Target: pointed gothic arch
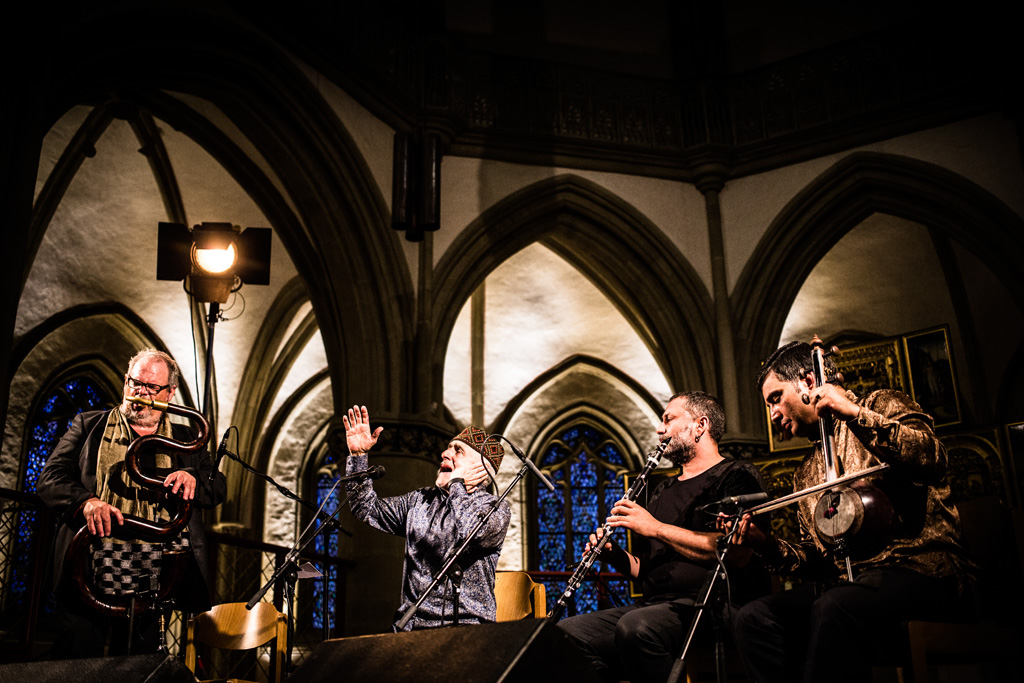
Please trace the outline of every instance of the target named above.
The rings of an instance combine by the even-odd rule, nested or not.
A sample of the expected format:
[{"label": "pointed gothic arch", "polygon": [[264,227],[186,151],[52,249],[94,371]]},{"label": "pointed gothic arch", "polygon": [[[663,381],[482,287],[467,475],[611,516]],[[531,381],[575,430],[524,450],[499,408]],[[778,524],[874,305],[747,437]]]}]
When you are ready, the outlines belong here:
[{"label": "pointed gothic arch", "polygon": [[[167,347],[156,333],[130,309],[116,301],[69,308],[44,321],[24,335],[12,351],[11,394],[20,399],[12,402],[6,417],[3,458],[0,462],[0,470],[11,468],[16,471],[21,469],[20,459],[25,435],[26,421],[36,408],[41,395],[60,381],[75,374],[86,374],[114,396],[120,396],[124,373],[130,358],[140,349],[150,347],[166,351]],[[180,382],[175,402],[192,405],[193,401],[186,383]]]},{"label": "pointed gothic arch", "polygon": [[[802,285],[815,265],[844,235],[873,213],[884,213],[914,221],[948,236],[969,250],[990,267],[1019,309],[1024,313],[1024,283],[1019,276],[1020,263],[1024,262],[1024,221],[993,194],[960,175],[930,163],[891,154],[860,152],[847,156],[828,169],[791,200],[770,225],[740,277],[731,298],[736,302],[733,314],[739,376],[754,379],[760,360],[774,351],[790,309]],[[748,420],[744,430],[763,434],[765,429],[755,391],[740,391],[741,415]]]},{"label": "pointed gothic arch", "polygon": [[433,392],[441,401],[444,357],[449,337],[462,305],[490,272],[513,254],[532,243],[540,242],[573,266],[605,294],[642,339],[672,387],[687,386],[716,391],[712,301],[706,289],[682,253],[647,218],[621,198],[593,182],[568,173],[539,181],[510,195],[482,213],[458,236],[436,267],[432,353]]},{"label": "pointed gothic arch", "polygon": [[[387,206],[354,142],[327,103],[298,66],[257,31],[221,20],[199,8],[132,6],[88,18],[89,26],[53,44],[49,58],[61,68],[37,99],[40,137],[72,105],[105,100],[110,96],[146,107],[171,125],[184,131],[224,166],[267,216],[308,285],[328,352],[335,402],[353,394],[384,406],[395,397],[407,371],[403,355],[412,320],[412,283],[397,236],[387,226]],[[245,150],[233,140],[228,130],[220,128],[170,92],[206,99],[245,140]],[[274,168],[278,174],[270,179],[261,168]],[[12,262],[21,268],[16,253]]]}]

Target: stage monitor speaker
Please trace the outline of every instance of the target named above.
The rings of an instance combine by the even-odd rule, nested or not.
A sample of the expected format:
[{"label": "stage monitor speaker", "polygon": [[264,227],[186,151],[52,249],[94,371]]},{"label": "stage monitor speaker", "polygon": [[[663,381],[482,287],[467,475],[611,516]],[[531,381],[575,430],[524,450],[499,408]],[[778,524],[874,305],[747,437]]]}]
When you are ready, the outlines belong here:
[{"label": "stage monitor speaker", "polygon": [[167,655],[158,654],[43,661],[0,665],[0,683],[196,683],[197,679],[182,662]]},{"label": "stage monitor speaker", "polygon": [[596,683],[598,679],[591,666],[558,627],[542,619],[528,619],[520,621],[431,629],[408,632],[354,637],[326,641],[316,648],[288,679],[289,683],[315,683],[339,681],[382,683],[514,683]]}]

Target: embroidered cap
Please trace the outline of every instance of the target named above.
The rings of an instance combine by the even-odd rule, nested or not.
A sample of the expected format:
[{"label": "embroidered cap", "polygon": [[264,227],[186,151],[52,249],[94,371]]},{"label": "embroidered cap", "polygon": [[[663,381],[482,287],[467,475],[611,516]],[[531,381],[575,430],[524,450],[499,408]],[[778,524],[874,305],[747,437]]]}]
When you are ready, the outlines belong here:
[{"label": "embroidered cap", "polygon": [[504,455],[504,450],[499,441],[495,440],[487,440],[487,434],[481,429],[473,426],[469,426],[453,438],[453,440],[462,442],[485,457],[487,462],[490,466],[489,473],[493,478],[497,471]]}]

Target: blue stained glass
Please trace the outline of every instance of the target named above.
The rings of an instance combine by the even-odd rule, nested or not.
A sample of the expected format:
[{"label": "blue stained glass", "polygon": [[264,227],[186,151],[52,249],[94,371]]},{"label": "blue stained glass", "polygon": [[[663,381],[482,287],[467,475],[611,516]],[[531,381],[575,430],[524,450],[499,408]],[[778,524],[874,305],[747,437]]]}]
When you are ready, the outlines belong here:
[{"label": "blue stained glass", "polygon": [[596,582],[583,582],[574,595],[576,605],[577,613],[582,614],[594,611],[598,608],[598,590]]},{"label": "blue stained glass", "polygon": [[581,462],[571,466],[571,473],[570,480],[574,488],[581,487],[591,488],[597,485],[596,469],[589,463]]},{"label": "blue stained glass", "polygon": [[[333,629],[335,625],[334,606],[337,600],[337,567],[327,564],[324,578],[313,579],[313,595],[312,626],[317,629],[323,629],[323,612],[325,603],[324,586],[326,578],[326,600],[329,628]],[[336,512],[339,505],[338,490],[333,487],[340,478],[340,473],[333,476],[322,474],[317,479],[317,506],[323,505],[323,514],[329,516]],[[319,532],[313,541],[316,552],[330,556],[338,556],[338,531],[326,534],[327,540],[325,545],[325,534]]]},{"label": "blue stained glass", "polygon": [[573,552],[572,555],[574,559],[581,558],[589,537],[590,531],[593,531],[594,527],[593,527],[586,533],[581,533],[573,534],[572,543]]},{"label": "blue stained glass", "polygon": [[[539,486],[537,493],[537,557],[540,570],[563,571],[568,557],[572,564],[579,561],[590,533],[604,522],[612,505],[622,497],[623,489],[620,471],[627,469],[627,462],[619,448],[599,430],[589,425],[578,425],[568,429],[548,447],[540,462],[551,480],[558,486],[558,494],[552,494]],[[569,613],[584,613],[598,608],[598,590],[592,582],[586,580],[575,594],[576,610]],[[564,589],[564,583],[557,580],[543,580],[548,589],[548,603],[550,610]],[[601,562],[594,566],[601,571],[609,571]],[[571,504],[571,510],[565,510],[565,495]],[[566,535],[566,523],[574,531]]]},{"label": "blue stained glass", "polygon": [[624,468],[626,464],[623,457],[616,446],[610,443],[606,443],[599,451],[600,457],[607,462]]},{"label": "blue stained glass", "polygon": [[547,467],[556,464],[566,457],[568,453],[565,448],[555,443],[549,450],[540,460],[540,467]]},{"label": "blue stained glass", "polygon": [[622,499],[624,493],[620,488],[614,487],[609,487],[605,489],[604,496],[606,515],[609,514],[612,508],[617,501]]},{"label": "blue stained glass", "polygon": [[564,571],[567,560],[565,556],[566,551],[564,534],[558,535],[545,534],[538,539],[539,543],[540,565],[554,571]]},{"label": "blue stained glass", "polygon": [[561,490],[557,489],[554,493],[548,492],[545,488],[539,497],[538,506],[538,518],[541,528],[553,528],[557,527],[564,522],[564,514],[565,510],[564,501],[564,495]]},{"label": "blue stained glass", "polygon": [[[37,411],[29,421],[27,451],[25,455],[25,467],[22,479],[22,491],[35,493],[38,479],[49,456],[68,427],[74,416],[83,411],[113,405],[114,401],[89,379],[81,377],[65,381],[42,400]],[[12,567],[8,598],[13,604],[20,605],[24,603],[30,583],[27,576],[31,563],[37,514],[34,510],[23,509],[17,518],[14,545],[11,552]]]},{"label": "blue stained glass", "polygon": [[573,507],[572,516],[572,527],[574,531],[593,531],[596,527],[598,523],[598,513],[596,500],[594,500],[593,490],[587,491],[574,490],[572,493]]}]

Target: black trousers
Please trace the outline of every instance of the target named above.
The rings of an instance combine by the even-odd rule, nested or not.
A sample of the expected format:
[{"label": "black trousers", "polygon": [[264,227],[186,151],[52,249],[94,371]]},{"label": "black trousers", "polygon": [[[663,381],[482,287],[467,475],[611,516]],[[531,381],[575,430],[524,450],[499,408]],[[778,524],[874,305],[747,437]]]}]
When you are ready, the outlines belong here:
[{"label": "black trousers", "polygon": [[[681,651],[692,623],[695,611],[693,598],[685,598],[671,601],[614,608],[568,618],[557,623],[576,644],[606,682],[628,680],[634,683],[664,683]],[[700,632],[710,628],[715,610],[709,607],[702,617]]]},{"label": "black trousers", "polygon": [[907,642],[899,624],[912,619],[946,619],[969,616],[969,609],[958,595],[956,582],[952,578],[938,579],[907,570],[892,569],[864,572],[852,583],[843,583],[818,594],[806,587],[764,597],[745,605],[735,616],[734,634],[740,653],[751,677],[758,683],[862,682],[871,680],[871,665],[896,663]]}]

